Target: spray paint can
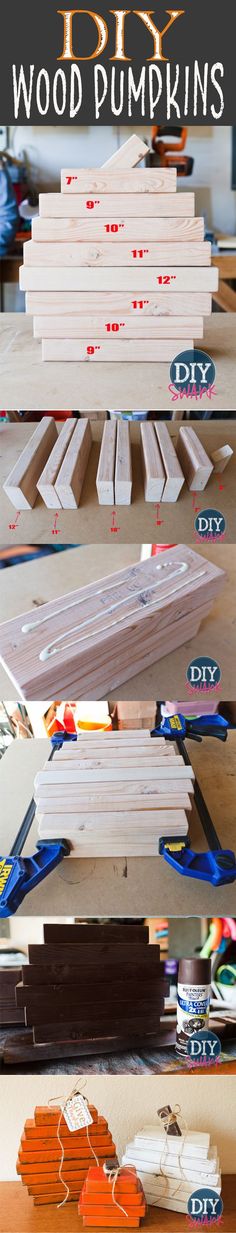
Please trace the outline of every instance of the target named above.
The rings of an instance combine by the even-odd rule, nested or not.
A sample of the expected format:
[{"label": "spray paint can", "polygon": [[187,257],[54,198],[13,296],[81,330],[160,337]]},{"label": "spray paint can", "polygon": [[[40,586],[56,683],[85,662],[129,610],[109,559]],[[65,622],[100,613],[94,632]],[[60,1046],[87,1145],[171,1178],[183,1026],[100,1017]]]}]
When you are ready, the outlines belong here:
[{"label": "spray paint can", "polygon": [[178,975],[177,1002],[176,1052],[186,1055],[188,1041],[192,1034],[208,1027],[210,1008],[211,980],[211,959],[195,958],[180,959]]}]

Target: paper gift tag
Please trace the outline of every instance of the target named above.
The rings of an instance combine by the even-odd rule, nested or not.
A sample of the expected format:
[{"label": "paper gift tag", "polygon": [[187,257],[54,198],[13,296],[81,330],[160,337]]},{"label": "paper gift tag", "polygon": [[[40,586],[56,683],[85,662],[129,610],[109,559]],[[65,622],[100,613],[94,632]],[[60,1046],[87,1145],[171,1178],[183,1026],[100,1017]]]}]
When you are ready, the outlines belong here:
[{"label": "paper gift tag", "polygon": [[71,1132],[76,1131],[91,1124],[93,1120],[89,1110],[87,1102],[82,1095],[78,1094],[69,1099],[63,1107],[62,1103],[61,1106],[66,1123]]}]

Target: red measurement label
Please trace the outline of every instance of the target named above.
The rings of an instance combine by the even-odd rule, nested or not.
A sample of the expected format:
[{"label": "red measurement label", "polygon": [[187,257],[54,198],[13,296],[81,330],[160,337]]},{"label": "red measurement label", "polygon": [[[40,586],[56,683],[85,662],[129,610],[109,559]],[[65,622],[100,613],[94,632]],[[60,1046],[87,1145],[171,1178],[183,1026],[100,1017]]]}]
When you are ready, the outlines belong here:
[{"label": "red measurement label", "polygon": [[86,203],[86,208],[92,210],[96,205],[100,204],[100,200],[98,199],[94,199],[96,200],[87,200]]},{"label": "red measurement label", "polygon": [[101,345],[88,345],[86,349],[88,355],[92,355],[97,351],[101,349],[100,346]]},{"label": "red measurement label", "polygon": [[157,282],[161,285],[165,285],[170,284],[170,282],[176,279],[176,276],[174,275],[171,276],[167,275],[161,275],[157,277]]},{"label": "red measurement label", "polygon": [[15,531],[18,525],[18,524],[20,517],[21,511],[17,511],[15,518],[15,521],[8,524],[8,529]]},{"label": "red measurement label", "polygon": [[113,322],[111,323],[106,323],[105,326],[107,332],[112,332],[114,333],[119,332],[120,328],[124,328],[125,324],[124,322],[116,323],[118,322]]},{"label": "red measurement label", "polygon": [[149,304],[149,300],[147,299],[143,299],[145,300],[136,300],[132,301],[132,307],[135,309],[141,309],[145,306],[143,305]]},{"label": "red measurement label", "polygon": [[120,527],[117,524],[116,518],[117,519],[116,511],[115,508],[112,512],[112,522],[110,528],[110,532],[113,533],[117,533],[120,531]]},{"label": "red measurement label", "polygon": [[55,514],[55,516],[51,534],[55,536],[58,535],[60,533],[60,529],[57,525],[58,520],[59,516],[59,512]]},{"label": "red measurement label", "polygon": [[140,249],[136,249],[136,248],[132,250],[132,256],[135,258],[143,258],[143,256],[149,252],[149,249],[148,248]]},{"label": "red measurement label", "polygon": [[107,233],[117,233],[119,230],[124,228],[124,223],[114,223],[112,224],[106,224],[105,223],[104,228]]},{"label": "red measurement label", "polygon": [[77,181],[78,177],[75,175],[71,175],[73,176],[67,176],[66,178],[66,182],[69,187],[73,181]]}]

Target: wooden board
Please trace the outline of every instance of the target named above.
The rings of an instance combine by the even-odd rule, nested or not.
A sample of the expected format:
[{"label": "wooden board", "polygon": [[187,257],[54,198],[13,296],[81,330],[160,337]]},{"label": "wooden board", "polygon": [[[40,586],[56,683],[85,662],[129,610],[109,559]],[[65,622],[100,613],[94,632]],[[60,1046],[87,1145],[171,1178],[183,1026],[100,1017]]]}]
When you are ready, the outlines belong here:
[{"label": "wooden board", "polygon": [[[78,314],[81,318],[86,314],[93,318],[103,313],[105,321],[117,320],[117,313],[121,314],[121,319],[128,314],[134,322],[139,320],[158,318],[162,320],[165,316],[168,324],[174,318],[188,317],[187,326],[191,318],[209,316],[211,312],[211,295],[199,292],[177,293],[166,289],[164,301],[162,292],[150,292],[143,298],[143,290],[138,287],[135,292],[135,300],[131,294],[125,292],[99,291],[99,295],[95,292],[38,291],[26,292],[26,313],[42,316],[57,315],[63,318],[67,315],[74,317]],[[176,323],[172,321],[173,327]]]},{"label": "wooden board", "polygon": [[37,488],[37,484],[42,468],[45,464],[49,456],[54,443],[57,439],[57,431],[55,421],[52,417],[46,416],[37,426],[29,442],[25,447],[8,477],[3,486],[5,492],[11,502],[18,510],[23,509],[29,509],[33,507],[36,501],[38,493]]},{"label": "wooden board", "polygon": [[121,239],[125,241],[137,242],[140,248],[145,241],[160,242],[178,241],[180,244],[188,242],[204,242],[204,222],[202,218],[194,217],[182,217],[177,214],[173,217],[149,216],[141,217],[140,222],[134,206],[134,217],[130,218],[125,211],[122,216],[120,212],[119,199],[117,197],[117,211],[115,216],[107,212],[107,221],[100,215],[94,218],[94,211],[87,211],[87,219],[75,217],[49,219],[37,216],[32,223],[32,239],[36,242],[66,242],[70,241],[105,242],[119,243]]},{"label": "wooden board", "polygon": [[102,505],[114,505],[114,483],[115,461],[117,426],[116,420],[112,421],[107,421],[104,425],[96,481],[96,485],[99,503]]},{"label": "wooden board", "polygon": [[193,350],[193,340],[183,336],[182,339],[173,340],[166,339],[150,342],[141,340],[134,341],[117,339],[112,341],[82,340],[73,340],[43,339],[42,346],[42,357],[44,361],[62,361],[75,362],[84,361],[90,363],[120,361],[125,361],[136,364],[140,362],[144,363],[155,362],[171,361],[176,353],[184,349]]},{"label": "wooden board", "polygon": [[128,140],[119,147],[110,158],[106,160],[103,166],[115,168],[118,166],[120,170],[129,169],[135,166],[148,155],[148,148],[146,144],[138,135],[134,134],[128,138]]},{"label": "wooden board", "polygon": [[177,444],[177,453],[187,483],[190,491],[202,491],[204,490],[213,470],[213,465],[202,444],[193,429],[184,425],[180,427]]},{"label": "wooden board", "polygon": [[88,198],[95,194],[108,195],[116,193],[119,195],[132,193],[137,194],[144,194],[175,193],[177,180],[175,168],[168,169],[162,168],[155,169],[148,168],[135,170],[129,169],[107,172],[101,168],[92,169],[88,168],[72,169],[61,170],[61,192],[69,198],[75,194],[86,194]]},{"label": "wooden board", "polygon": [[97,243],[82,242],[46,243],[42,242],[38,244],[28,240],[24,246],[24,263],[26,267],[34,268],[41,267],[46,270],[51,267],[70,268],[98,268],[132,267],[135,273],[137,264],[140,260],[143,267],[158,266],[163,267],[170,266],[209,267],[211,260],[211,245],[206,242],[201,243],[193,242],[179,244],[178,242],[155,242],[149,241],[146,246],[141,240],[141,246],[123,241],[114,244],[110,236],[110,243],[105,242]]},{"label": "wooden board", "polygon": [[163,193],[140,193],[136,194],[135,190],[128,192],[118,192],[109,178],[110,192],[101,196],[98,201],[95,194],[89,194],[91,209],[88,205],[87,193],[66,194],[58,193],[44,193],[39,195],[39,210],[40,218],[90,218],[91,214],[94,219],[105,218],[108,223],[113,218],[121,217],[138,219],[136,217],[172,218],[174,213],[177,218],[194,217],[195,203],[195,196],[193,192],[179,192],[173,197],[173,192]]},{"label": "wooden board", "polygon": [[145,501],[150,501],[159,502],[162,496],[165,479],[165,473],[163,468],[159,449],[158,447],[153,424],[149,422],[141,422],[140,426],[142,458],[144,479],[144,487]]},{"label": "wooden board", "polygon": [[85,419],[78,422],[70,440],[66,453],[55,481],[55,489],[61,505],[63,509],[77,508],[79,504],[82,489],[89,456],[92,444],[92,438],[90,422]]},{"label": "wooden board", "polygon": [[[218,272],[216,267],[182,267],[167,265],[164,269],[160,264],[152,267],[140,268],[141,263],[138,259],[133,264],[133,268],[117,267],[111,269],[103,269],[101,281],[101,269],[63,266],[52,268],[21,266],[20,271],[20,290],[42,292],[50,291],[63,292],[95,292],[99,294],[99,299],[106,292],[121,292],[132,292],[132,300],[138,300],[143,293],[158,290],[164,298],[170,289],[174,292],[216,292],[218,284]],[[191,307],[192,313],[194,306],[193,301]],[[166,281],[160,282],[164,277]]]},{"label": "wooden board", "polygon": [[44,502],[47,507],[57,509],[61,508],[61,502],[55,488],[55,483],[68,447],[70,441],[75,428],[75,421],[68,420],[62,427],[61,431],[43,470],[37,482],[37,488]]},{"label": "wooden board", "polygon": [[167,502],[173,502],[177,500],[184,483],[184,475],[177,457],[174,446],[169,434],[167,425],[163,422],[156,422],[154,426],[166,475],[166,481],[162,495],[162,501]]},{"label": "wooden board", "polygon": [[222,473],[225,469],[228,463],[233,455],[233,449],[227,444],[212,452],[211,459],[216,473]]},{"label": "wooden board", "polygon": [[115,469],[115,503],[119,505],[128,505],[131,503],[132,483],[132,476],[131,453],[129,423],[119,419],[117,426],[116,460]]},{"label": "wooden board", "polygon": [[185,316],[163,316],[149,317],[141,312],[128,315],[122,314],[122,322],[117,321],[117,310],[112,320],[108,322],[108,313],[101,310],[97,315],[82,314],[60,316],[59,312],[54,315],[37,316],[34,318],[33,329],[35,338],[67,338],[72,339],[93,337],[99,340],[103,339],[114,338],[114,334],[127,339],[157,339],[168,338],[175,339],[185,335],[186,328],[193,338],[200,339],[203,335],[203,318],[190,316],[187,321]]},{"label": "wooden board", "polygon": [[52,943],[79,942],[99,942],[106,941],[109,933],[109,938],[114,944],[123,941],[126,943],[136,941],[144,945],[148,945],[149,941],[149,927],[138,922],[124,923],[122,921],[105,923],[86,923],[86,930],[85,925],[77,922],[72,924],[63,921],[60,925],[49,922],[44,923],[44,942]]},{"label": "wooden board", "polygon": [[150,558],[101,580],[41,606],[36,613],[31,611],[2,624],[0,632],[0,649],[2,661],[12,681],[17,682],[18,697],[99,697],[120,683],[163,656],[195,634],[203,615],[209,611],[215,598],[224,585],[225,572],[185,545],[180,545],[162,553],[160,558]]}]

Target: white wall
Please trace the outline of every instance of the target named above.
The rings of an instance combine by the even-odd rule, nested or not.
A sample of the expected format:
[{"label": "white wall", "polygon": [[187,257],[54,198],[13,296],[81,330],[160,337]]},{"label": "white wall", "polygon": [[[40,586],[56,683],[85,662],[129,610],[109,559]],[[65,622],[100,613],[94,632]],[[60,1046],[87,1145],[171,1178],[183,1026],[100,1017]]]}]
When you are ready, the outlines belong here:
[{"label": "white wall", "polygon": [[[235,1173],[236,1156],[236,1077],[212,1076],[115,1076],[91,1076],[81,1078],[80,1088],[108,1120],[120,1158],[126,1144],[142,1126],[156,1121],[156,1111],[161,1105],[178,1103],[190,1129],[211,1132],[212,1144],[217,1143],[222,1171]],[[15,1167],[19,1144],[25,1120],[33,1116],[35,1105],[45,1104],[53,1097],[63,1099],[71,1093],[76,1081],[75,1076],[5,1076],[1,1077],[0,1129],[1,1151],[1,1161],[0,1168],[1,1180],[11,1180],[16,1178]]]},{"label": "white wall", "polygon": [[[12,148],[17,155],[22,151],[26,153],[32,184],[42,189],[59,189],[60,168],[64,165],[97,166],[102,164],[113,152],[134,130],[130,127],[107,126],[75,127],[34,127],[29,126],[18,126],[10,130]],[[231,190],[231,157],[232,131],[229,126],[197,126],[189,128],[186,150],[195,158],[193,177],[179,180],[179,189],[183,191],[193,187],[196,191],[196,212],[204,214],[208,227],[232,233],[236,231],[236,193]],[[140,125],[140,134],[150,142],[150,125]]]}]

